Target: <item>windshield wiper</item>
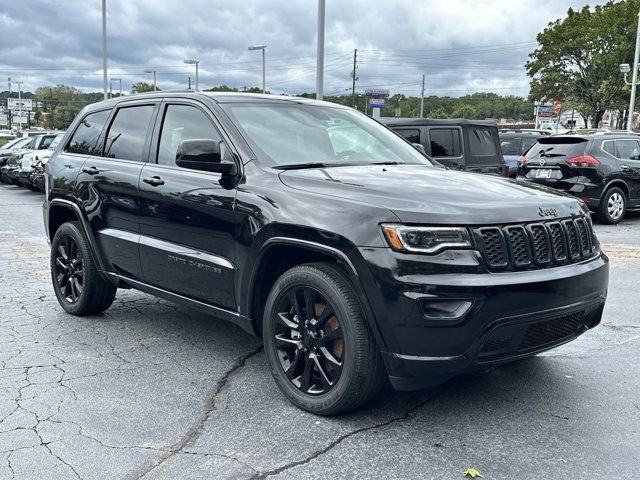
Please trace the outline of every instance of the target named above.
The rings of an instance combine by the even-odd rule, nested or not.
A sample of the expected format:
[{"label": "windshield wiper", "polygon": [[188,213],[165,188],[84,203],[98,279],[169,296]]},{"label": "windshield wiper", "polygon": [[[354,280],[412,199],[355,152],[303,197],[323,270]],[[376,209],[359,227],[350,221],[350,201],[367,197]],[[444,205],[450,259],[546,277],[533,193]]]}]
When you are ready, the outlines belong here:
[{"label": "windshield wiper", "polygon": [[317,168],[324,168],[344,166],[353,166],[353,163],[333,163],[311,162],[306,162],[308,163],[288,164],[277,165],[273,168],[284,170],[306,169]]},{"label": "windshield wiper", "polygon": [[400,162],[394,161],[379,161],[381,162],[375,162],[369,163],[366,165],[400,165]]}]

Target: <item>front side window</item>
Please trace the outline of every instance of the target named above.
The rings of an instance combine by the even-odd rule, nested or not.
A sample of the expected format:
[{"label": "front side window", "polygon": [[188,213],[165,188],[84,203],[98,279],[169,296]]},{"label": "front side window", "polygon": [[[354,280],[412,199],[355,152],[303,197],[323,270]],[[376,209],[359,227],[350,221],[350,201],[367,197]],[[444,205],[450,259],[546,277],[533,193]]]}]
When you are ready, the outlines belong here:
[{"label": "front side window", "polygon": [[429,134],[431,149],[431,153],[433,157],[461,157],[461,151],[460,130],[452,128],[429,128]]},{"label": "front side window", "polygon": [[39,146],[38,145],[38,149],[45,149],[49,148],[49,147],[55,138],[55,136],[44,136]]},{"label": "front side window", "polygon": [[420,144],[420,130],[416,129],[398,129],[394,130],[412,144]]},{"label": "front side window", "polygon": [[640,146],[637,140],[617,140],[615,141],[617,152],[617,157],[621,159],[636,160],[640,160]]},{"label": "front side window", "polygon": [[98,139],[107,120],[110,113],[109,109],[87,115],[80,123],[65,150],[67,152],[71,153],[95,155],[100,153],[97,147]]},{"label": "front side window", "polygon": [[106,138],[104,156],[110,158],[114,158],[135,161],[143,161],[143,154],[146,137],[154,107],[153,105],[145,105],[141,106],[124,107],[119,109],[110,127]]},{"label": "front side window", "polygon": [[222,138],[210,120],[203,111],[196,107],[185,105],[168,105],[166,111],[163,123],[158,150],[157,164],[162,165],[166,165],[175,166],[176,153],[181,142],[187,140],[202,139],[213,140],[221,143]]},{"label": "front side window", "polygon": [[388,163],[432,165],[427,159],[414,148],[385,127],[359,112],[340,107],[305,105],[291,102],[284,104],[229,103],[221,105],[243,134],[245,138],[259,158],[274,166],[282,166],[313,163],[319,163],[327,165],[363,165],[379,163]]}]

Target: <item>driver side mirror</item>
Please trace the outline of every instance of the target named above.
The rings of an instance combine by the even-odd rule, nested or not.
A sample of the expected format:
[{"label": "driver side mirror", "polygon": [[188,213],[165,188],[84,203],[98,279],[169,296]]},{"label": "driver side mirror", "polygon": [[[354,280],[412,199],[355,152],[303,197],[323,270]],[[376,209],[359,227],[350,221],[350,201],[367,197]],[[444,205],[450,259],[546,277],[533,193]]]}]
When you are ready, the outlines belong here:
[{"label": "driver side mirror", "polygon": [[225,174],[234,174],[237,168],[234,162],[223,161],[220,146],[220,142],[208,139],[192,139],[182,141],[178,147],[175,160],[178,167],[195,170],[213,172]]}]

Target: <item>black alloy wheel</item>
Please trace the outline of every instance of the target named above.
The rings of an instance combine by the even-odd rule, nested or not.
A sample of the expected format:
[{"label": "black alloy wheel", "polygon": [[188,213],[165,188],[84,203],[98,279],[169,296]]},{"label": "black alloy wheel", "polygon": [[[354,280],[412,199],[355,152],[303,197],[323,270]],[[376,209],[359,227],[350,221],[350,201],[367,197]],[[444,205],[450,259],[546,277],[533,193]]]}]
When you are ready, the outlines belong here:
[{"label": "black alloy wheel", "polygon": [[264,308],[262,332],[266,356],[273,376],[282,393],[296,406],[312,413],[322,415],[333,415],[350,410],[372,399],[388,381],[382,358],[353,284],[339,265],[325,262],[296,265],[284,273],[274,282]]},{"label": "black alloy wheel", "polygon": [[304,393],[312,395],[318,395],[326,393],[334,387],[340,377],[343,365],[344,343],[343,332],[334,308],[323,295],[313,288],[305,286],[291,289],[280,301],[276,311],[276,326],[274,338],[281,367],[292,384]]},{"label": "black alloy wheel", "polygon": [[78,246],[73,238],[67,235],[57,247],[55,254],[55,265],[54,272],[56,281],[59,289],[66,301],[73,304],[78,302],[83,291],[84,286],[84,274],[83,263]]},{"label": "black alloy wheel", "polygon": [[50,260],[53,288],[59,303],[67,313],[80,316],[100,313],[109,308],[114,300],[117,289],[115,285],[101,276],[94,262],[89,245],[78,222],[68,222],[61,225],[56,232],[51,243],[51,255]]}]

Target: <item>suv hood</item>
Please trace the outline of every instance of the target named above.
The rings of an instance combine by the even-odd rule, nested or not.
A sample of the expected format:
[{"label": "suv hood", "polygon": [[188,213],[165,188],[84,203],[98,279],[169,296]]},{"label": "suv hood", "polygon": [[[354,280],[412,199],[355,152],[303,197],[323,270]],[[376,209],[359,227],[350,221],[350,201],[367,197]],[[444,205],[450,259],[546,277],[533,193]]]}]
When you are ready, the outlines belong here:
[{"label": "suv hood", "polygon": [[392,165],[388,166],[351,166],[284,171],[280,175],[281,181],[291,188],[344,199],[350,201],[384,207],[392,211],[402,222],[413,223],[476,225],[502,224],[568,217],[585,211],[576,198],[541,186],[497,177],[416,165]]}]

